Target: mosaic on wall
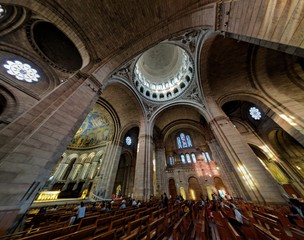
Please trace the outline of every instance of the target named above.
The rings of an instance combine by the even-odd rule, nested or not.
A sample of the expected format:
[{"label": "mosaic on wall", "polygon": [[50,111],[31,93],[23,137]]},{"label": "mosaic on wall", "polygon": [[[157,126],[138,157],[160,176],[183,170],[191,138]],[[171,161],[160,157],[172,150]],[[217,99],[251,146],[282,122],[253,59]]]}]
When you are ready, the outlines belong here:
[{"label": "mosaic on wall", "polygon": [[88,115],[75,135],[69,145],[70,148],[86,148],[100,145],[104,143],[112,140],[114,133],[114,125],[113,120],[110,114],[106,109],[99,105],[95,105],[92,111]]}]

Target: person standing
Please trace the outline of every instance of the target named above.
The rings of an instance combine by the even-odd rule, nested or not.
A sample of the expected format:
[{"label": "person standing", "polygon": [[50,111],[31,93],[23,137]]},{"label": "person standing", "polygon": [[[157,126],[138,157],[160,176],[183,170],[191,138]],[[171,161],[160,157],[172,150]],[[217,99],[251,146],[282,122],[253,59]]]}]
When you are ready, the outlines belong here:
[{"label": "person standing", "polygon": [[164,195],[163,204],[165,208],[168,208],[168,198],[166,193],[164,193]]}]

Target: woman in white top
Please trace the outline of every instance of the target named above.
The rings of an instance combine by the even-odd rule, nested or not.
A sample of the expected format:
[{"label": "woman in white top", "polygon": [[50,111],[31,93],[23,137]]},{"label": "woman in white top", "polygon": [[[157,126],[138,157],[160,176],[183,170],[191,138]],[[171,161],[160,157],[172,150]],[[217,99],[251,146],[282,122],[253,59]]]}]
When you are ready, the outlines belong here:
[{"label": "woman in white top", "polygon": [[81,202],[81,204],[77,211],[76,216],[76,221],[79,222],[80,222],[80,219],[85,217],[86,207],[85,207],[83,202]]}]

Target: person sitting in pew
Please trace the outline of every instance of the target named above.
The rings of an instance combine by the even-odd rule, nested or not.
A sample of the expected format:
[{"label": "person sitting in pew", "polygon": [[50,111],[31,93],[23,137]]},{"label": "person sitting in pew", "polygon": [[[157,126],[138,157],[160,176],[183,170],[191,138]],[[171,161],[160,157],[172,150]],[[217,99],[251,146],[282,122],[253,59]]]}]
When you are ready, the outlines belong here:
[{"label": "person sitting in pew", "polygon": [[304,218],[302,213],[301,209],[294,204],[295,203],[289,202],[289,208],[291,213],[287,215],[287,217],[291,224],[296,225],[297,225],[295,220],[302,218]]},{"label": "person sitting in pew", "polygon": [[240,212],[234,204],[230,207],[232,207],[234,215],[235,218],[229,217],[228,220],[230,223],[235,229],[241,237],[245,239],[245,236],[241,229],[241,227],[242,227],[244,223],[242,214]]}]

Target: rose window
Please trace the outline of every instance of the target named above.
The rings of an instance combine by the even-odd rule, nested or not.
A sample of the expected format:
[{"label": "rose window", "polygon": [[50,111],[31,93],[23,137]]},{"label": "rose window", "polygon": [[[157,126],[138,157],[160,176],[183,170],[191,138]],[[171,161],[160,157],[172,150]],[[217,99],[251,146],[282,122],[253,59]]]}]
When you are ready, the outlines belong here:
[{"label": "rose window", "polygon": [[29,82],[37,82],[39,77],[41,76],[37,74],[37,70],[36,70],[29,65],[16,60],[17,61],[7,61],[3,66],[7,69],[7,73],[14,76],[19,80]]}]

